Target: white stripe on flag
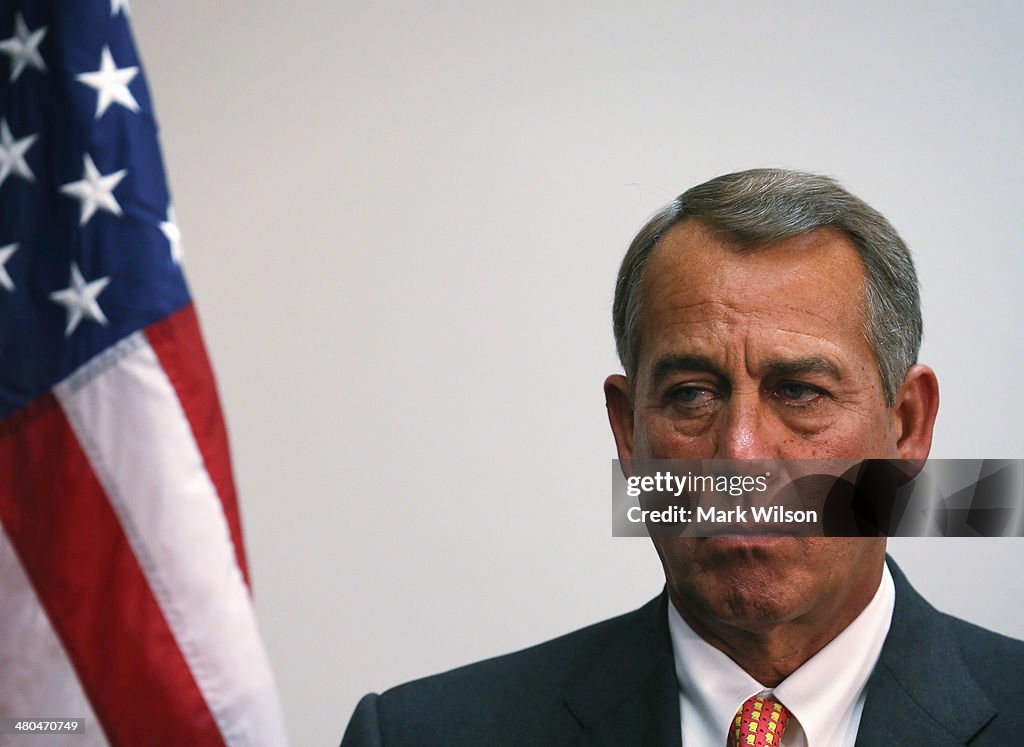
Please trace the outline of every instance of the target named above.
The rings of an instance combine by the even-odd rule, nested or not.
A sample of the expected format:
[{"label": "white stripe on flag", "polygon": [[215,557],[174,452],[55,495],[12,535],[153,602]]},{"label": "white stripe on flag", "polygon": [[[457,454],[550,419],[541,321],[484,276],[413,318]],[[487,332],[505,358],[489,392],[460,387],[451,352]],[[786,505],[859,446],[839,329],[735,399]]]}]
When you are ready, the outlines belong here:
[{"label": "white stripe on flag", "polygon": [[136,333],[103,353],[55,388],[55,392],[120,522],[170,628],[228,746],[286,745],[284,724],[269,665],[259,637],[250,595],[237,565],[224,512],[174,388],[142,333]]},{"label": "white stripe on flag", "polygon": [[[3,688],[0,692],[0,717],[85,718],[86,727],[83,733],[52,735],[43,738],[47,745],[86,747],[108,747],[108,742],[84,693],[69,659],[25,573],[5,530],[0,524],[0,628],[5,633],[0,638],[0,669]],[[40,735],[0,735],[0,745],[40,745]]]}]

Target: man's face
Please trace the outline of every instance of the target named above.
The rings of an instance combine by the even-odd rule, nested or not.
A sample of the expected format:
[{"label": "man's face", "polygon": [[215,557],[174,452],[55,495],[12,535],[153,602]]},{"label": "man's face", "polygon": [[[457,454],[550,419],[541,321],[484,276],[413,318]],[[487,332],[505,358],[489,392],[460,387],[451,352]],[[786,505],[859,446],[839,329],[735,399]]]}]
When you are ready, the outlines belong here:
[{"label": "man's face", "polygon": [[[864,269],[856,251],[842,232],[824,228],[744,255],[733,251],[698,221],[685,221],[666,234],[649,259],[642,291],[638,365],[632,386],[632,430],[616,428],[620,456],[673,459],[778,459],[898,458],[901,423],[886,404],[875,357],[864,335]],[[673,601],[692,622],[728,625],[753,630],[789,621],[813,622],[866,603],[878,585],[885,548],[885,539],[735,536],[656,539]]]}]

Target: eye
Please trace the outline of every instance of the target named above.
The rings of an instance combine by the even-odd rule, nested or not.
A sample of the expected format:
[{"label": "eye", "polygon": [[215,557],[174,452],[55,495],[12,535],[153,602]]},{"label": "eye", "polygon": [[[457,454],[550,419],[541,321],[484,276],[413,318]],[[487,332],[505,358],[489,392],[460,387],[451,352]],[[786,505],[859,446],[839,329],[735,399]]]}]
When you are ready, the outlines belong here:
[{"label": "eye", "polygon": [[685,402],[692,402],[697,401],[703,390],[693,387],[682,387],[673,391],[673,394],[677,400]]},{"label": "eye", "polygon": [[678,408],[688,410],[697,409],[708,405],[715,399],[716,393],[703,386],[687,385],[672,388],[667,394],[668,400]]},{"label": "eye", "polygon": [[783,401],[785,404],[793,406],[806,406],[815,404],[825,393],[818,388],[808,385],[795,382],[784,382],[778,386],[775,392],[775,396]]}]

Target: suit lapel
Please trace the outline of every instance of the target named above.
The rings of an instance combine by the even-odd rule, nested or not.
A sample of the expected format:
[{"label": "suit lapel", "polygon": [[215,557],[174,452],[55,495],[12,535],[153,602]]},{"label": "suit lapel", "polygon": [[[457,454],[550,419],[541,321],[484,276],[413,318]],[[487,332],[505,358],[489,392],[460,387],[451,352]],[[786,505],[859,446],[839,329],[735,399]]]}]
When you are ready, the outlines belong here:
[{"label": "suit lapel", "polygon": [[964,745],[996,714],[995,708],[974,681],[961,657],[960,650],[942,616],[913,589],[890,558],[889,565],[896,587],[896,601],[892,623],[878,662],[868,682],[867,696],[856,743],[858,747],[895,744],[911,747]]},{"label": "suit lapel", "polygon": [[[856,742],[857,747],[873,747],[898,744],[902,747],[952,747],[966,744],[996,715],[995,707],[974,681],[961,656],[960,650],[944,619],[911,586],[891,558],[888,563],[896,586],[896,602],[891,627],[877,664],[868,682],[867,695]],[[677,747],[681,744],[678,690],[667,620],[667,594],[663,594],[632,614],[634,618],[625,628],[626,634],[609,636],[595,650],[593,660],[565,693],[566,704],[584,730],[579,745],[611,745],[632,744]]]},{"label": "suit lapel", "polygon": [[596,651],[592,663],[566,692],[565,703],[583,728],[580,745],[610,745],[639,744],[652,746],[677,747],[681,744],[678,690],[667,620],[667,594],[663,594],[632,614],[636,619],[625,627],[627,634],[607,638]]}]

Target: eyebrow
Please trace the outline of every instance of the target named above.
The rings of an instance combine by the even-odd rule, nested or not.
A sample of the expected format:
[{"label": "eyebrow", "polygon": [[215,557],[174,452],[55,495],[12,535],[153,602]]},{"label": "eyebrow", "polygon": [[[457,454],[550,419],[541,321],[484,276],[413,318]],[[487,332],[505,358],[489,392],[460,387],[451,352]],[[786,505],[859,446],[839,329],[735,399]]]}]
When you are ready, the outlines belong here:
[{"label": "eyebrow", "polygon": [[843,374],[835,363],[825,356],[813,355],[792,359],[781,359],[769,361],[766,366],[767,371],[777,376],[795,376],[813,374],[824,374],[838,381],[843,380]]},{"label": "eyebrow", "polygon": [[[813,355],[790,359],[777,359],[768,361],[765,367],[766,372],[777,377],[795,376],[815,374],[824,374],[838,381],[843,380],[843,374],[835,363],[825,356]],[[720,376],[724,376],[721,366],[707,356],[696,354],[672,354],[661,357],[652,367],[651,384],[656,387],[666,378],[674,373],[685,372],[705,372]]]},{"label": "eyebrow", "polygon": [[721,376],[722,372],[721,367],[710,358],[706,356],[694,354],[670,354],[659,359],[652,368],[651,381],[653,386],[657,387],[662,381],[673,373],[686,372],[706,372]]}]

